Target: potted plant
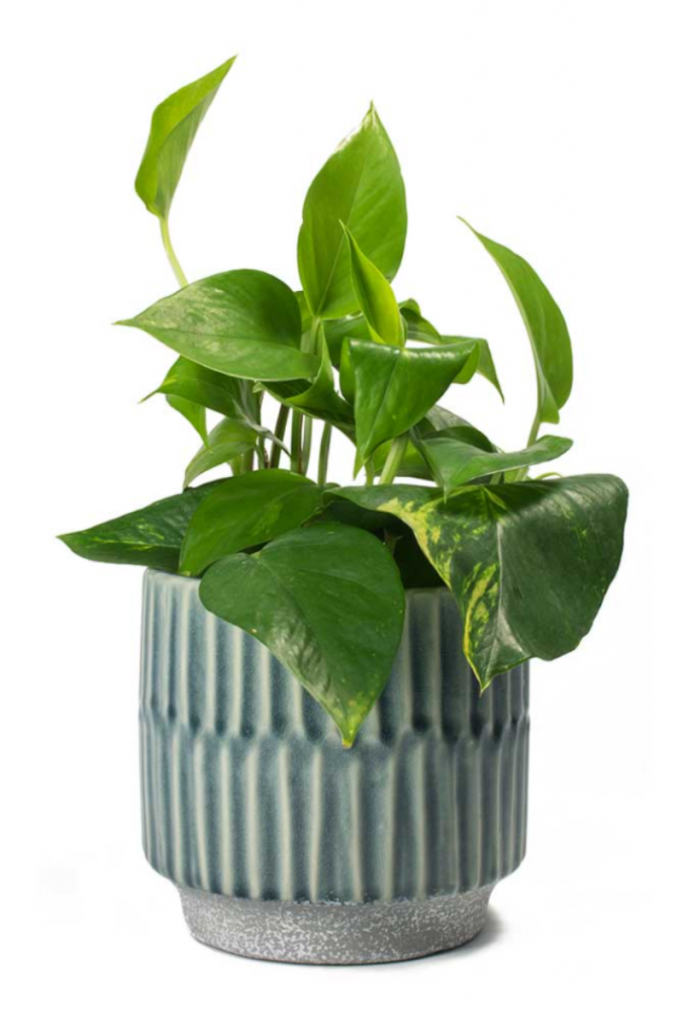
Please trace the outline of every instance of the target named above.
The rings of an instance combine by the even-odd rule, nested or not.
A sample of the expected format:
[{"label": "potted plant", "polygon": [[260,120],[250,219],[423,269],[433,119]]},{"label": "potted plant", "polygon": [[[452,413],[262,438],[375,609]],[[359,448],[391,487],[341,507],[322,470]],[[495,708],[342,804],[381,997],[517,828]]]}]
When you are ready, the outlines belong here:
[{"label": "potted plant", "polygon": [[[151,865],[178,885],[192,934],[212,946],[261,958],[316,963],[365,963],[419,956],[466,942],[482,927],[492,886],[520,865],[526,848],[529,658],[553,659],[575,648],[588,632],[620,563],[627,504],[627,487],[613,475],[529,474],[566,452],[572,441],[540,430],[557,422],[572,387],[572,352],[564,317],[530,264],[504,246],[473,232],[501,270],[527,327],[537,375],[538,403],[526,448],[505,453],[478,428],[439,404],[454,383],[463,387],[478,372],[501,392],[489,345],[482,339],[440,333],[412,299],[398,302],[390,285],[403,257],[407,220],[404,184],[395,151],[374,107],[323,166],[306,195],[298,244],[300,292],[262,271],[237,269],[188,284],[171,245],[168,222],[172,200],[195,132],[234,61],[172,95],[156,109],[135,189],[157,219],[180,289],[122,324],[142,330],[172,349],[177,359],[156,391],[197,430],[202,444],[186,470],[183,492],[62,540],[84,558],[146,566],[142,642],[141,738],[144,847]],[[356,447],[355,472],[364,476],[350,487],[327,481],[330,444],[340,434]],[[197,484],[203,473],[223,466],[223,479]],[[311,465],[312,438],[319,431],[317,465]],[[206,410],[222,417],[209,431]]]}]

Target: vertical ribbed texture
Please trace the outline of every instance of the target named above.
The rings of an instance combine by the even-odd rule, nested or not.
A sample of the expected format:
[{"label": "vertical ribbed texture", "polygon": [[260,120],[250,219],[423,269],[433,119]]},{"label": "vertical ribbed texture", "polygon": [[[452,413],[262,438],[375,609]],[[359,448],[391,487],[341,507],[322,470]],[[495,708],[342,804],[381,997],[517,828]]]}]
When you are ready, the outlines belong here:
[{"label": "vertical ribbed texture", "polygon": [[453,598],[447,590],[409,591],[404,637],[388,685],[351,750],[343,750],[336,726],[293,677],[253,638],[207,613],[199,601],[197,581],[148,570],[145,579],[142,644],[141,763],[144,847],[152,867],[182,886],[253,899],[353,901],[419,898],[468,890],[493,883],[513,871],[525,855],[528,746],[528,667],[522,666],[496,679],[483,696],[463,656],[460,618]]}]

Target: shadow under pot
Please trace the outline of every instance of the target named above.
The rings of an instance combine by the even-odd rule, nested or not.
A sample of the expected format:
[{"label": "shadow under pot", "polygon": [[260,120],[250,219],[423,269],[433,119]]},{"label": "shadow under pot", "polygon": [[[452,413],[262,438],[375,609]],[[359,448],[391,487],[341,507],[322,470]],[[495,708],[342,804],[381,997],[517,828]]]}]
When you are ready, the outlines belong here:
[{"label": "shadow under pot", "polygon": [[151,570],[145,573],[140,724],[144,849],[151,866],[178,886],[186,919],[194,938],[221,950],[268,960],[320,964],[363,964],[410,959],[453,948],[471,940],[483,928],[492,887],[522,863],[526,842],[529,720],[527,664],[498,677],[483,695],[462,653],[462,626],[456,603],[446,588],[408,591],[404,635],[387,686],[350,750],[343,750],[336,726],[289,672],[257,640],[205,611],[198,597],[198,581]]}]

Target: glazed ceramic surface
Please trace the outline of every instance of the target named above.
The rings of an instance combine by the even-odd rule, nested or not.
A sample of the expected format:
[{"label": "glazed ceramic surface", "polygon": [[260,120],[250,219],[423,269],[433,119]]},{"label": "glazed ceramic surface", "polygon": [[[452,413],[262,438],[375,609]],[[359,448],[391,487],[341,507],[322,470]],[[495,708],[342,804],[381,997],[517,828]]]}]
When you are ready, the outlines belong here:
[{"label": "glazed ceramic surface", "polygon": [[[206,612],[198,599],[198,581],[149,570],[145,578],[142,649],[141,740],[144,848],[151,865],[178,885],[193,934],[208,943],[248,955],[312,962],[367,962],[421,955],[466,941],[481,928],[491,887],[519,865],[525,854],[528,752],[528,668],[524,665],[495,680],[483,697],[462,653],[460,616],[451,594],[445,589],[408,591],[405,635],[388,684],[351,750],[343,750],[336,726],[296,681],[257,640]],[[352,938],[365,928],[370,936],[362,947]]]}]

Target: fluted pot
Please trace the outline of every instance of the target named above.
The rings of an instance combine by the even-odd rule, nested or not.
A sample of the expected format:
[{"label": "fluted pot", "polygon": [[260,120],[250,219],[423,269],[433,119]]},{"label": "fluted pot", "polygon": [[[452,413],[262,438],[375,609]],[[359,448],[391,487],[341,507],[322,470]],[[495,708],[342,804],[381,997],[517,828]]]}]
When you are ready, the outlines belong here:
[{"label": "fluted pot", "polygon": [[199,602],[198,581],[150,570],[145,575],[142,646],[141,763],[144,851],[151,865],[177,885],[192,935],[213,947],[262,959],[315,963],[368,963],[412,958],[461,945],[482,929],[492,886],[519,866],[526,851],[529,669],[524,665],[496,679],[483,696],[462,652],[461,623],[455,601],[446,589],[408,591],[404,636],[386,689],[362,728],[353,749],[343,750],[336,726],[287,670],[258,641],[207,612]]}]

